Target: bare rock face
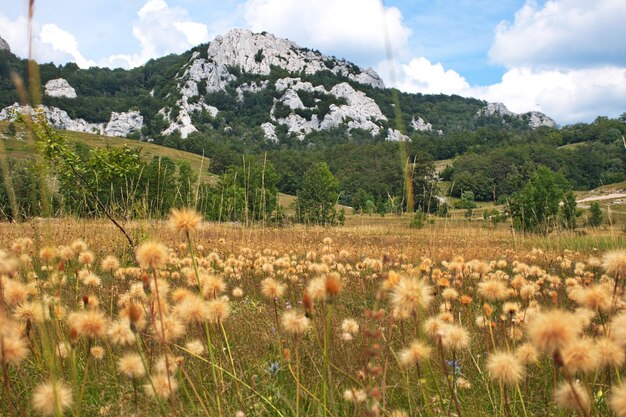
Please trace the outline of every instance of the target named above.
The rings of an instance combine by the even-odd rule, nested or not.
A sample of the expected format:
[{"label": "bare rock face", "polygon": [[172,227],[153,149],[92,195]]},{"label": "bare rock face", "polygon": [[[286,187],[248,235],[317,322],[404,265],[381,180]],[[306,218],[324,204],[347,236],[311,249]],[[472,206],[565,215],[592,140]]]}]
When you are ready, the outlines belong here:
[{"label": "bare rock face", "polygon": [[543,113],[537,111],[533,111],[520,114],[515,113],[511,111],[502,103],[490,103],[476,112],[477,117],[485,116],[493,116],[517,118],[522,120],[527,121],[529,128],[535,129],[542,126],[555,128],[557,125],[555,121]]},{"label": "bare rock face", "polygon": [[432,127],[431,123],[424,122],[426,121],[420,117],[419,116],[416,120],[414,116],[411,121],[411,126],[417,131],[423,131],[428,132],[432,131]]},{"label": "bare rock face", "polygon": [[63,78],[59,78],[50,80],[45,84],[44,89],[45,94],[51,97],[57,97],[76,98],[77,96],[75,89]]},{"label": "bare rock face", "polygon": [[269,122],[268,122],[261,124],[261,128],[263,132],[266,139],[277,143],[278,139],[275,131],[276,127],[275,125]]},{"label": "bare rock face", "polygon": [[388,128],[388,133],[385,139],[386,141],[399,142],[406,142],[411,140],[408,136],[403,134],[398,130],[391,128],[389,130]]},{"label": "bare rock face", "polygon": [[10,52],[11,50],[9,45],[8,42],[1,37],[0,38],[0,50],[6,50]]},{"label": "bare rock face", "polygon": [[[82,119],[72,119],[67,112],[56,107],[48,106],[38,106],[38,111],[42,111],[49,123],[54,127],[58,129],[97,134],[109,136],[127,137],[131,132],[140,131],[143,126],[143,118],[138,111],[132,111],[119,113],[113,112],[108,123],[90,123]],[[12,105],[0,110],[0,120],[14,120],[17,112],[22,113],[28,113],[34,117],[35,111],[31,106],[20,106],[17,102]]]},{"label": "bare rock face", "polygon": [[127,137],[131,132],[140,131],[143,126],[143,117],[138,110],[120,113],[112,112],[111,117],[104,130],[103,135],[110,136]]},{"label": "bare rock face", "polygon": [[543,113],[535,111],[525,113],[521,116],[527,116],[529,120],[529,126],[532,128],[537,128],[543,126],[554,128],[557,126],[555,121]]}]

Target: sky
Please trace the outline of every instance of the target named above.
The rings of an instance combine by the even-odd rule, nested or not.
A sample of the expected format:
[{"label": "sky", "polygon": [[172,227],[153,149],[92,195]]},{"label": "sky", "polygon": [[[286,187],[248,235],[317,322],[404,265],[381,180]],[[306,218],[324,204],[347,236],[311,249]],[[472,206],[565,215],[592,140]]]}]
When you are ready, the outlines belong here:
[{"label": "sky", "polygon": [[[235,28],[247,28],[256,32],[267,31],[323,53],[347,59],[363,67],[373,67],[387,84],[408,92],[455,94],[503,103],[513,112],[542,111],[562,125],[592,121],[598,116],[619,117],[626,109],[626,0],[285,0],[35,0],[34,55],[39,62],[76,62],[80,67],[101,66],[130,68],[166,54],[182,52]],[[19,57],[28,56],[27,25],[27,1],[12,0],[0,2],[0,34]]]}]

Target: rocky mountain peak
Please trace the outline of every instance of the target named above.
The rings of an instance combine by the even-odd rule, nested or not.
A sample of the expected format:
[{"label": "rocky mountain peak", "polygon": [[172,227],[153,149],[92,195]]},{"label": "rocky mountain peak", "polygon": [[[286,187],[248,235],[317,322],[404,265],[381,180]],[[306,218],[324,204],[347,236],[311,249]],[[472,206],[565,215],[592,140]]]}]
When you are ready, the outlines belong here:
[{"label": "rocky mountain peak", "polygon": [[292,72],[299,72],[304,71],[307,75],[326,70],[338,75],[345,76],[352,80],[384,89],[384,82],[372,68],[363,69],[346,61],[322,55],[320,52],[300,47],[295,43],[287,39],[279,38],[267,32],[257,33],[244,29],[233,29],[222,36],[217,36],[208,46],[208,60],[220,65],[240,67],[242,72],[265,75],[269,74],[272,66],[276,66]]},{"label": "rocky mountain peak", "polygon": [[11,50],[9,45],[7,41],[5,40],[0,36],[0,50],[6,50],[10,52]]}]

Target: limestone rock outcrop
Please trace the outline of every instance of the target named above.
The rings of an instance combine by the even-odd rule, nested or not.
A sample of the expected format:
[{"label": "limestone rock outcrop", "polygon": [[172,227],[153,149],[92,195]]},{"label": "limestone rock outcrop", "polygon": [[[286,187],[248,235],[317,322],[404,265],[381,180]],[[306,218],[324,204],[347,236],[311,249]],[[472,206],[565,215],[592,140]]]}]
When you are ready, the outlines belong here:
[{"label": "limestone rock outcrop", "polygon": [[45,94],[51,97],[57,97],[76,98],[77,96],[75,89],[63,78],[59,78],[50,80],[45,84],[44,89]]},{"label": "limestone rock outcrop", "polygon": [[502,103],[488,103],[486,106],[478,110],[476,114],[478,117],[487,116],[509,117],[523,120],[527,122],[530,128],[535,129],[542,126],[555,128],[557,125],[555,121],[543,113],[536,111],[532,111],[520,114],[512,112]]},{"label": "limestone rock outcrop", "polygon": [[6,40],[1,37],[0,38],[0,50],[6,50],[10,52],[11,51],[10,46]]},{"label": "limestone rock outcrop", "polygon": [[[67,112],[56,107],[50,106],[39,106],[38,110],[42,111],[48,122],[53,126],[58,129],[97,134],[109,136],[127,137],[131,132],[140,131],[143,126],[143,118],[138,111],[120,112],[122,113],[112,112],[110,119],[107,123],[90,123],[82,119],[72,119]],[[36,111],[30,106],[20,106],[17,102],[12,105],[0,110],[0,120],[14,120],[16,112],[25,113],[29,113],[32,117]]]}]

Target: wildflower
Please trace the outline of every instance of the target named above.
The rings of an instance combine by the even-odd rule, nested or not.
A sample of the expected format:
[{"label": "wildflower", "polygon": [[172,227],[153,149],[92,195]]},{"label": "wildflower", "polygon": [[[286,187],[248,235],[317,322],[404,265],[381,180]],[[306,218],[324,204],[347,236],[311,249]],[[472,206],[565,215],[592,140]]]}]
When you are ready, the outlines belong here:
[{"label": "wildflower", "polygon": [[615,413],[616,417],[626,417],[626,385],[622,384],[621,386],[612,387],[609,402],[612,411]]},{"label": "wildflower", "polygon": [[580,371],[584,373],[594,372],[598,366],[599,360],[599,355],[592,341],[588,339],[578,339],[567,345],[560,351],[563,362],[563,366],[573,373],[574,372]]},{"label": "wildflower", "polygon": [[32,398],[32,402],[33,408],[45,416],[60,415],[64,414],[64,410],[70,407],[73,403],[71,391],[63,381],[53,381],[41,384],[35,388]]},{"label": "wildflower", "polygon": [[203,354],[204,352],[204,347],[203,343],[196,339],[195,339],[191,341],[190,341],[185,344],[185,349],[195,356],[199,356]]},{"label": "wildflower", "polygon": [[39,251],[39,256],[45,263],[49,263],[55,258],[57,254],[55,248],[51,247],[44,247]]},{"label": "wildflower", "polygon": [[624,364],[626,357],[624,350],[619,345],[609,338],[603,337],[596,340],[596,345],[595,349],[598,354],[598,363],[600,367],[607,368],[620,367]]},{"label": "wildflower", "polygon": [[225,320],[229,316],[230,312],[230,308],[229,304],[227,300],[223,298],[219,299],[212,300],[207,303],[207,317],[210,322],[215,323],[219,323]]},{"label": "wildflower", "polygon": [[172,377],[162,373],[150,376],[152,383],[148,383],[144,385],[145,393],[154,398],[167,399],[177,390],[178,386],[176,380]]},{"label": "wildflower", "polygon": [[280,368],[278,362],[271,362],[267,369],[266,367],[266,372],[267,372],[271,375],[276,375],[278,372]]},{"label": "wildflower", "polygon": [[490,355],[489,356],[486,367],[489,372],[491,379],[499,382],[505,385],[511,386],[517,384],[522,378],[524,376],[525,370],[523,365],[518,357],[511,353],[505,352],[495,352]]},{"label": "wildflower", "polygon": [[190,208],[183,208],[181,209],[172,209],[169,219],[169,226],[172,231],[188,235],[195,232],[202,220],[202,216],[194,210]]},{"label": "wildflower", "polygon": [[391,290],[391,302],[393,306],[401,310],[417,314],[420,309],[426,309],[433,298],[431,292],[431,288],[422,280],[412,277],[402,277],[396,286]]},{"label": "wildflower", "polygon": [[143,363],[139,354],[133,353],[128,353],[119,359],[117,365],[119,371],[129,378],[134,379],[142,377],[145,375],[145,369]]},{"label": "wildflower", "polygon": [[95,258],[93,252],[89,251],[85,251],[80,253],[79,252],[78,261],[79,263],[87,266],[92,264]]},{"label": "wildflower", "polygon": [[281,283],[272,278],[265,278],[261,283],[261,290],[262,294],[268,298],[272,299],[281,298],[284,293],[286,288],[286,284]]},{"label": "wildflower", "polygon": [[459,292],[452,288],[447,288],[443,290],[442,295],[445,300],[450,301],[457,299],[459,296]]},{"label": "wildflower", "polygon": [[462,370],[462,367],[460,363],[456,360],[446,360],[446,364],[453,369],[453,373],[456,374],[454,375],[461,374]]},{"label": "wildflower", "polygon": [[208,307],[205,301],[199,295],[191,294],[174,307],[173,313],[184,322],[190,323],[203,323],[208,317]]},{"label": "wildflower", "polygon": [[324,277],[318,277],[309,281],[307,287],[306,294],[314,300],[321,300],[325,299],[326,295],[326,285]]},{"label": "wildflower", "polygon": [[425,360],[430,356],[431,348],[423,343],[415,339],[408,347],[401,350],[398,355],[399,361],[402,366],[407,367],[411,367],[423,362]]},{"label": "wildflower", "polygon": [[281,323],[284,329],[288,332],[293,334],[298,335],[305,333],[308,329],[310,325],[309,319],[304,315],[293,310],[289,310],[282,314]]},{"label": "wildflower", "polygon": [[528,343],[524,343],[517,348],[515,354],[522,364],[528,364],[537,363],[539,356],[538,352],[532,344]]},{"label": "wildflower", "polygon": [[83,252],[85,252],[88,248],[87,244],[81,239],[77,239],[72,242],[70,246],[73,251],[77,254]]},{"label": "wildflower", "polygon": [[139,245],[136,251],[136,257],[139,264],[142,268],[147,269],[149,268],[156,269],[162,268],[166,263],[168,258],[167,249],[163,244],[157,242],[149,241]]},{"label": "wildflower", "polygon": [[618,277],[622,278],[626,276],[626,250],[616,250],[605,253],[602,264],[607,274],[613,277],[618,278]]},{"label": "wildflower", "polygon": [[93,358],[97,360],[101,360],[104,356],[104,349],[100,346],[93,346],[92,348],[91,346],[90,352]]},{"label": "wildflower", "polygon": [[201,285],[203,296],[208,299],[212,299],[215,298],[226,290],[226,284],[222,278],[217,276],[211,275],[203,276],[201,280]]},{"label": "wildflower", "polygon": [[470,339],[468,331],[462,327],[454,324],[444,324],[441,328],[438,333],[439,338],[443,347],[453,351],[456,351],[467,348],[469,345]]},{"label": "wildflower", "polygon": [[353,319],[344,319],[341,325],[341,329],[344,333],[348,333],[352,335],[358,334],[359,330],[359,324]]},{"label": "wildflower", "polygon": [[112,272],[118,269],[120,265],[119,262],[115,256],[109,255],[104,258],[101,263],[101,269],[107,272]]},{"label": "wildflower", "polygon": [[605,312],[610,311],[612,304],[612,289],[608,288],[608,286],[603,284],[597,284],[581,290],[577,297],[576,301],[581,305],[591,310]]},{"label": "wildflower", "polygon": [[20,363],[27,355],[29,351],[25,339],[16,332],[10,332],[15,333],[8,336],[0,337],[2,343],[0,343],[0,362],[4,363],[13,364],[15,365]]},{"label": "wildflower", "polygon": [[171,315],[163,315],[163,320],[159,317],[157,317],[155,322],[154,329],[158,336],[166,342],[172,341],[177,339],[183,335],[185,330],[185,326],[178,318]]},{"label": "wildflower", "polygon": [[326,295],[330,297],[336,296],[341,290],[343,285],[339,274],[335,273],[331,273],[326,277],[325,282],[325,287]]},{"label": "wildflower", "polygon": [[626,348],[626,313],[621,313],[613,318],[610,324],[610,335],[611,339],[615,341],[619,345],[623,348]]},{"label": "wildflower", "polygon": [[102,313],[96,310],[86,310],[82,312],[76,312],[69,315],[68,322],[71,328],[75,330],[78,336],[83,336],[93,338],[99,338],[103,336],[106,330],[107,324],[106,316]]},{"label": "wildflower", "polygon": [[237,287],[233,289],[232,292],[233,297],[237,298],[241,298],[242,297],[244,293],[243,290],[239,287]]},{"label": "wildflower", "polygon": [[560,350],[573,341],[579,334],[581,329],[579,324],[572,313],[567,312],[560,310],[553,310],[545,313],[540,313],[528,324],[528,335],[531,341],[538,350],[544,352],[551,354],[558,350]]},{"label": "wildflower", "polygon": [[500,301],[506,299],[508,296],[507,287],[502,281],[494,279],[490,279],[482,282],[478,284],[478,291],[479,295],[485,299],[491,301]]},{"label": "wildflower", "polygon": [[582,387],[580,383],[576,382],[571,386],[566,382],[562,382],[554,393],[554,399],[558,406],[566,410],[571,410],[584,412],[588,413],[590,408],[590,399],[586,390]]}]

